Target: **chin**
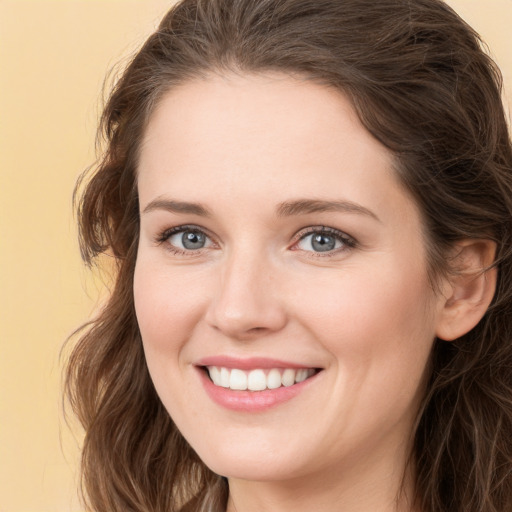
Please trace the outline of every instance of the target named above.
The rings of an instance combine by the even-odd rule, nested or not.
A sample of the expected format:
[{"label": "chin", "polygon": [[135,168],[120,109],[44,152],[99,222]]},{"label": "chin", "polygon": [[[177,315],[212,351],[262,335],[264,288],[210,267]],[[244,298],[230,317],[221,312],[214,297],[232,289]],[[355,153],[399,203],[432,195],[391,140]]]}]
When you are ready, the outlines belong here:
[{"label": "chin", "polygon": [[302,476],[308,472],[309,465],[299,457],[300,451],[296,453],[283,453],[282,449],[260,448],[256,447],[250,451],[237,449],[234,445],[205,454],[197,453],[206,466],[215,473],[228,478],[255,481],[284,481]]},{"label": "chin", "polygon": [[285,469],[278,466],[277,467],[269,461],[261,461],[257,463],[238,459],[239,460],[225,460],[221,461],[217,460],[210,464],[204,463],[215,473],[230,479],[237,479],[251,481],[282,481],[292,479],[299,475],[289,467]]}]

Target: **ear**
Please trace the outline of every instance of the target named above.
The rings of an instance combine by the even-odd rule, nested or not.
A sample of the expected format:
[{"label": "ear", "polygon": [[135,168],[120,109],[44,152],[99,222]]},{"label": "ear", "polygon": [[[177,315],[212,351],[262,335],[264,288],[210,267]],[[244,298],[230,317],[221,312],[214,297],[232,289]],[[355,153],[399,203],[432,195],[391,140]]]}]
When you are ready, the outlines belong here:
[{"label": "ear", "polygon": [[495,260],[496,244],[490,240],[479,240],[468,239],[456,243],[451,263],[454,270],[446,279],[436,331],[436,336],[442,340],[451,341],[465,334],[477,325],[487,310],[493,298],[496,289],[497,271],[495,267],[489,268]]}]

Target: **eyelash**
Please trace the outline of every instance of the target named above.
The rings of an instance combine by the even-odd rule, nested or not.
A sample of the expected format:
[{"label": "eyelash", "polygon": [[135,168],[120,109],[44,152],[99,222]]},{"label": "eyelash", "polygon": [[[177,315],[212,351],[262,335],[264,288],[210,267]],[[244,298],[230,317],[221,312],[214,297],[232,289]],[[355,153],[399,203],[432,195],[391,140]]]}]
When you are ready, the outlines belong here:
[{"label": "eyelash", "polygon": [[[340,253],[357,247],[358,243],[354,238],[341,231],[330,227],[322,226],[311,226],[300,231],[296,234],[291,250],[300,250],[295,248],[298,244],[308,236],[314,234],[322,234],[331,236],[342,243],[342,247],[333,250],[325,251],[325,253],[317,251],[303,251],[309,253],[313,257],[325,258],[334,256]],[[172,235],[189,231],[204,234],[209,240],[213,240],[204,229],[195,225],[180,225],[163,231],[156,237],[156,241],[159,245],[166,244],[166,249],[172,253],[178,255],[182,255],[190,257],[201,254],[203,248],[195,250],[183,250],[168,243],[169,239]]]},{"label": "eyelash", "polygon": [[[298,232],[296,236],[296,240],[291,247],[295,247],[308,236],[314,234],[321,234],[331,236],[342,243],[342,247],[324,252],[324,253],[317,251],[304,251],[310,253],[311,257],[326,258],[335,256],[342,252],[355,248],[359,245],[354,238],[343,232],[333,228],[325,226],[312,226]],[[291,249],[295,251],[299,249]]]},{"label": "eyelash", "polygon": [[212,239],[204,229],[194,225],[181,225],[165,230],[158,235],[156,241],[160,245],[165,244],[167,250],[176,255],[185,256],[191,257],[199,254],[202,252],[201,249],[195,250],[184,250],[167,243],[169,239],[172,235],[189,231],[204,234],[208,239]]}]

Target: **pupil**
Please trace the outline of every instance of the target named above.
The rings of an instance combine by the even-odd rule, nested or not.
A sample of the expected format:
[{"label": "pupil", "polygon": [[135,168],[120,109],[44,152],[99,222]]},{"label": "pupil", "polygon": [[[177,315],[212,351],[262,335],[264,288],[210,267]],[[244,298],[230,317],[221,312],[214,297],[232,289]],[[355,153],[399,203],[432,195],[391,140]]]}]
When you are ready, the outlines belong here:
[{"label": "pupil", "polygon": [[321,234],[315,234],[312,239],[312,246],[315,251],[320,252],[324,252],[332,250],[335,248],[335,238],[329,235]]},{"label": "pupil", "polygon": [[182,242],[183,246],[187,249],[199,249],[204,247],[205,243],[205,238],[204,234],[196,232],[192,232],[184,232],[182,236]]}]

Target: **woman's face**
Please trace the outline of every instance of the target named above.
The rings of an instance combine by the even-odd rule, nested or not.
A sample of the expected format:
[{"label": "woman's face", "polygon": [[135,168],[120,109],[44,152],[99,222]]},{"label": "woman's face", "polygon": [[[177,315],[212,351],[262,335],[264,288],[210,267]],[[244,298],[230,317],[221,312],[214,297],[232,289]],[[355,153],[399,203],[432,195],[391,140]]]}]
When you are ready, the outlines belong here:
[{"label": "woman's face", "polygon": [[159,396],[183,435],[209,467],[221,475],[252,480],[283,480],[377,465],[399,472],[423,388],[426,367],[444,301],[429,286],[421,219],[414,202],[397,180],[391,154],[362,127],[349,102],[340,93],[309,81],[279,75],[215,76],[181,85],[165,96],[150,119],[141,150],[139,172],[141,232],[134,283],[135,305],[149,370]]}]

